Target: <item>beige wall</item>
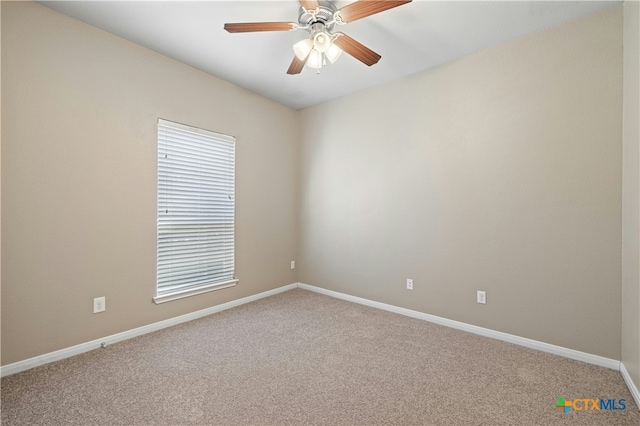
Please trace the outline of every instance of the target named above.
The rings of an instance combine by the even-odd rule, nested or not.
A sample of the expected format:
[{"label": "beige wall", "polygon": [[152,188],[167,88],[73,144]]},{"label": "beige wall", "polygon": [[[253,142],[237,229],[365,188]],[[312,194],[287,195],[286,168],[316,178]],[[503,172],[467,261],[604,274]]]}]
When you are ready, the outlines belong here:
[{"label": "beige wall", "polygon": [[[621,321],[622,6],[617,6],[588,17],[475,54],[441,67],[302,111],[301,186],[301,236],[299,246],[299,281],[334,290],[610,358],[621,359]],[[487,290],[487,305],[476,304],[476,290]],[[405,290],[405,278],[414,278],[415,290]]]},{"label": "beige wall", "polygon": [[[297,222],[298,113],[232,85],[34,3],[2,2],[2,281],[2,365],[7,364],[295,282],[289,262],[295,257]],[[236,258],[238,286],[160,305],[151,303],[155,292],[156,125],[158,117],[237,136],[236,218],[237,222]],[[92,298],[106,295],[106,313],[92,315]]]},{"label": "beige wall", "polygon": [[636,388],[640,388],[640,286],[639,263],[640,259],[639,242],[640,236],[638,227],[640,220],[639,204],[640,178],[639,172],[640,158],[640,52],[640,2],[626,0],[624,4],[624,38],[623,43],[624,61],[623,148],[623,216],[622,323],[622,362],[635,384]]}]

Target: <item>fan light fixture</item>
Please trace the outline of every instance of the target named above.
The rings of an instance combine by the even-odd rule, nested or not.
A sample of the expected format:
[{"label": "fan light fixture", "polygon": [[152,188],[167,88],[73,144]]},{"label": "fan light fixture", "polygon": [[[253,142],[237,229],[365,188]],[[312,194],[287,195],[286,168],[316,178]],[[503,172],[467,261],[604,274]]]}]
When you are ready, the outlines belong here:
[{"label": "fan light fixture", "polygon": [[307,59],[306,65],[311,68],[319,70],[324,64],[324,57],[322,53],[314,49],[315,50],[312,50]]},{"label": "fan light fixture", "polygon": [[337,9],[332,3],[326,2],[310,2],[314,4],[301,1],[302,6],[299,11],[298,28],[303,28],[309,33],[308,37],[294,44],[293,49],[297,59],[300,63],[298,67],[302,68],[305,64],[309,67],[317,70],[318,74],[320,69],[326,65],[328,59],[330,63],[334,63],[342,53],[342,49],[335,44],[336,39],[340,37],[341,33],[333,33],[333,30],[336,25],[336,17]]},{"label": "fan light fixture", "polygon": [[294,44],[293,49],[296,56],[300,61],[306,61],[306,65],[314,69],[318,70],[326,64],[326,58],[333,64],[343,52],[340,48],[332,42],[332,36],[326,32],[320,31],[315,33],[309,38],[304,39]]},{"label": "fan light fixture", "polygon": [[323,53],[328,50],[332,43],[329,35],[323,32],[317,32],[313,37],[313,46],[316,51]]},{"label": "fan light fixture", "polygon": [[325,53],[325,54],[327,58],[331,63],[335,63],[335,62],[343,52],[339,47],[332,43],[331,44]]},{"label": "fan light fixture", "polygon": [[303,61],[308,57],[310,53],[313,48],[313,41],[310,39],[304,39],[294,44],[293,49],[295,54],[297,58]]}]

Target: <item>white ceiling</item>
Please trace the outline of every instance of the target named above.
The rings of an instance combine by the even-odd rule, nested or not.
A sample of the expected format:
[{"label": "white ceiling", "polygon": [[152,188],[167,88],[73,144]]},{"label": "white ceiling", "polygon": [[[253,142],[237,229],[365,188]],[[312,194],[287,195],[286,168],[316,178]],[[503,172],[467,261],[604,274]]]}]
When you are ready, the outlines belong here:
[{"label": "white ceiling", "polygon": [[[297,0],[234,1],[195,1],[191,2],[129,1],[40,1],[46,6],[160,53],[295,109],[301,109],[452,61],[460,57],[579,17],[615,5],[620,0],[588,1],[441,1],[419,0],[340,27],[342,31],[383,56],[378,64],[368,67],[344,53],[335,64],[328,64],[319,75],[306,66],[300,75],[287,75],[286,71],[293,57],[292,45],[306,36],[306,31],[247,33],[230,34],[222,29],[225,22],[297,21],[299,4]],[[335,1],[339,9],[352,1]]]}]

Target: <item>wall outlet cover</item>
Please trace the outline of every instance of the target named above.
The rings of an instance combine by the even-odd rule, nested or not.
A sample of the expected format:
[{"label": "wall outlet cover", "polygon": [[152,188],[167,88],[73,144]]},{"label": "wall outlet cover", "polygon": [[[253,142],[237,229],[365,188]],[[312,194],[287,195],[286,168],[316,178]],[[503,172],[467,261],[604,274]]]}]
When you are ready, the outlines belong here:
[{"label": "wall outlet cover", "polygon": [[93,313],[97,313],[104,312],[106,309],[106,297],[102,297],[94,298],[93,301]]}]

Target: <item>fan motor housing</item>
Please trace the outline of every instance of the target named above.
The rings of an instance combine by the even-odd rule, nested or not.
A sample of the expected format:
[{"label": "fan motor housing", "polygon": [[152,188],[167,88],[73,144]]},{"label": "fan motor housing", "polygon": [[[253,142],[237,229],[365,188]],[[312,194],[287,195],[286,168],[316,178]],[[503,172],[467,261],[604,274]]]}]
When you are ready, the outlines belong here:
[{"label": "fan motor housing", "polygon": [[300,7],[298,21],[299,25],[303,27],[311,27],[315,24],[320,23],[328,30],[332,30],[336,23],[333,21],[334,15],[337,11],[336,5],[328,1],[318,1],[319,6],[316,13],[313,11],[308,11],[302,7]]}]

